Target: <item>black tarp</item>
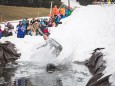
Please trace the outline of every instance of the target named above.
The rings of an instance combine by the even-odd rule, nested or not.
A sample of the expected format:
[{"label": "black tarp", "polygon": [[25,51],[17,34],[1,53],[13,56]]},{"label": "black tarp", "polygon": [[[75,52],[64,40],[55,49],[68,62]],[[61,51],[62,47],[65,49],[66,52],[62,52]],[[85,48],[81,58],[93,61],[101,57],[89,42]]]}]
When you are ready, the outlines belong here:
[{"label": "black tarp", "polygon": [[88,61],[86,61],[85,65],[87,66],[89,70],[92,74],[93,76],[89,81],[86,86],[111,86],[109,82],[109,77],[112,75],[109,75],[105,77],[102,76],[104,76],[103,71],[104,71],[106,67],[105,64],[104,66],[105,62],[103,59],[104,55],[103,54],[100,50],[105,49],[103,48],[99,48],[95,49],[93,53],[92,54],[92,55]]},{"label": "black tarp", "polygon": [[0,64],[5,64],[11,62],[13,62],[19,58],[21,54],[17,53],[15,46],[15,45],[8,41],[4,42],[6,43],[0,43]]}]

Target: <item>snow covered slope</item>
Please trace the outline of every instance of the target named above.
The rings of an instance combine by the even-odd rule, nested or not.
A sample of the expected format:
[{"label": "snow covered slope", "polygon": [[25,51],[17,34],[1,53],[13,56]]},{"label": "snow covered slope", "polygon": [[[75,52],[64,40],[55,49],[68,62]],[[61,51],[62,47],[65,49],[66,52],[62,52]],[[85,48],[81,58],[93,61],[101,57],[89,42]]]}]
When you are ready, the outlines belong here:
[{"label": "snow covered slope", "polygon": [[[89,5],[89,6],[77,8],[75,10],[70,17],[67,18],[62,20],[63,24],[56,28],[51,28],[51,36],[49,37],[53,38],[63,46],[63,49],[59,57],[56,58],[57,61],[62,64],[67,63],[74,61],[84,61],[89,58],[90,58],[92,51],[96,48],[105,48],[105,50],[103,50],[104,55],[105,54],[104,58],[106,61],[107,68],[106,69],[104,72],[105,75],[113,74],[109,81],[113,83],[113,86],[115,85],[114,81],[115,83],[115,66],[114,68],[115,62],[115,20],[115,5],[99,6],[97,5],[93,6]],[[17,47],[22,54],[21,60],[29,61],[34,60],[32,61],[36,60],[36,59],[39,54],[40,56],[45,58],[38,58],[37,61],[42,61],[46,60],[48,61],[52,58],[46,57],[45,57],[44,53],[36,53],[37,49],[35,49],[43,44],[44,44],[43,38],[38,36],[36,37],[25,36],[27,37],[23,39],[17,39],[16,36],[12,36],[14,37],[2,38],[1,41],[3,41],[8,40],[15,44],[16,44]],[[35,57],[36,57],[36,58],[32,58]]]},{"label": "snow covered slope", "polygon": [[[107,64],[106,63],[107,67],[105,71],[104,70],[105,75],[112,74],[114,74],[113,75],[110,80],[110,81],[115,82],[115,66],[114,68],[115,62],[115,5],[109,6],[100,6],[96,5],[94,6],[89,6],[85,7],[77,8],[70,17],[67,17],[69,18],[61,21],[63,21],[63,25],[61,25],[53,31],[51,37],[52,37],[58,41],[58,42],[62,44],[63,48],[63,50],[61,54],[58,58],[58,61],[63,61],[61,62],[68,61],[72,60],[75,61],[84,61],[90,57],[92,52],[95,48],[104,48],[106,49],[102,52],[105,54],[104,59],[106,60]],[[113,84],[115,85],[114,82]],[[68,59],[69,57],[69,60]]]}]

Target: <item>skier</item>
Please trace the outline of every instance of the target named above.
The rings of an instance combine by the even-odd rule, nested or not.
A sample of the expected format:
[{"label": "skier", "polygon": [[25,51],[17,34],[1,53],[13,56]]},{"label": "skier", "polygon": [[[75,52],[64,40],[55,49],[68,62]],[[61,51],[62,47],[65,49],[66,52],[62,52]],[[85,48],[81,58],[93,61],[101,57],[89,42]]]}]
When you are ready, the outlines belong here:
[{"label": "skier", "polygon": [[57,57],[60,53],[62,50],[62,46],[57,42],[53,39],[51,38],[49,38],[49,34],[47,33],[46,32],[43,36],[43,37],[46,42],[47,43],[36,49],[40,49],[41,48],[49,45],[51,50],[53,48],[55,49],[52,51],[52,55]]}]

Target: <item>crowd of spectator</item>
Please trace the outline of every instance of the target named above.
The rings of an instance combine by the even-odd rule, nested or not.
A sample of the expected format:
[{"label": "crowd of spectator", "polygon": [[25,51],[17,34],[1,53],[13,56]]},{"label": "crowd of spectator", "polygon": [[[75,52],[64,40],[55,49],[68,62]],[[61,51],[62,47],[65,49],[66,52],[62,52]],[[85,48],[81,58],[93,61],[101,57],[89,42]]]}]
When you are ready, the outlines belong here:
[{"label": "crowd of spectator", "polygon": [[[41,36],[46,33],[49,34],[50,34],[48,28],[51,27],[56,27],[59,25],[57,24],[62,24],[62,22],[60,22],[60,20],[69,16],[70,16],[72,11],[70,7],[65,6],[64,8],[64,6],[58,9],[56,5],[55,5],[52,12],[52,16],[51,14],[49,18],[34,18],[31,20],[30,20],[27,18],[24,19],[18,22],[20,23],[15,27],[17,28],[15,32],[16,33],[18,38],[24,38],[26,34],[27,35],[34,36],[41,35]],[[12,31],[14,28],[14,27],[10,22],[6,21],[5,20],[4,25],[5,27],[3,31],[2,30],[1,25],[0,28],[0,38],[3,37],[11,36],[13,35]]]}]

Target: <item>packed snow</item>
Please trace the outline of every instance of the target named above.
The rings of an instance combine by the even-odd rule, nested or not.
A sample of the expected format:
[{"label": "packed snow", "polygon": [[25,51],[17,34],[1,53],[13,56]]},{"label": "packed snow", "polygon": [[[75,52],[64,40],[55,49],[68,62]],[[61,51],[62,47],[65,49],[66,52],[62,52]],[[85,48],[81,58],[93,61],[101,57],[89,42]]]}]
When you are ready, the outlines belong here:
[{"label": "packed snow", "polygon": [[[45,42],[41,36],[36,36],[30,37],[32,36],[27,36],[23,39],[20,39],[15,36],[17,35],[11,36],[13,37],[4,38],[0,39],[2,43],[3,42],[8,40],[9,41],[10,41],[15,44],[19,52],[21,52],[22,56],[21,55],[20,61],[35,61],[39,63],[45,64],[49,62],[50,61],[59,64],[68,64],[75,61],[84,61],[89,58],[90,58],[91,54],[95,48],[104,48],[106,49],[102,51],[104,54],[104,60],[106,60],[106,65],[107,67],[105,71],[104,72],[105,75],[113,74],[110,78],[110,83],[111,81],[113,86],[115,85],[115,66],[114,68],[115,62],[115,19],[115,5],[110,5],[112,6],[106,5],[101,5],[103,6],[95,5],[90,5],[88,6],[81,6],[80,8],[76,8],[73,12],[71,16],[67,18],[62,20],[63,24],[58,26],[59,27],[54,27],[50,29],[51,34],[50,37],[53,38],[63,46],[63,49],[59,56],[56,58],[50,57],[49,53],[46,54],[44,53],[49,51],[47,49],[37,50],[37,46],[38,47],[44,44]],[[12,23],[16,26],[17,23]],[[82,70],[82,67],[80,67],[79,70]],[[73,68],[75,67],[74,65]]]},{"label": "packed snow", "polygon": [[[60,59],[63,63],[64,62],[66,58],[73,61],[84,61],[90,57],[94,49],[99,48],[104,48],[106,49],[102,51],[104,54],[105,55],[104,58],[106,61],[107,68],[106,69],[104,72],[105,75],[113,74],[111,78],[110,79],[110,83],[111,81],[114,86],[115,84],[115,83],[113,83],[115,79],[115,75],[114,77],[115,71],[115,66],[114,68],[115,62],[115,41],[114,39],[115,35],[115,5],[110,5],[112,6],[106,5],[101,6],[95,5],[89,5],[89,6],[77,8],[76,9],[73,13],[68,19],[62,20],[63,21],[63,25],[60,25],[58,29],[57,27],[54,32],[53,30],[51,37],[59,41],[63,47],[63,50],[61,54],[58,58],[58,62]],[[57,35],[55,37],[55,34],[59,34]],[[72,57],[71,55],[72,53]]]}]

